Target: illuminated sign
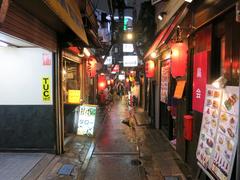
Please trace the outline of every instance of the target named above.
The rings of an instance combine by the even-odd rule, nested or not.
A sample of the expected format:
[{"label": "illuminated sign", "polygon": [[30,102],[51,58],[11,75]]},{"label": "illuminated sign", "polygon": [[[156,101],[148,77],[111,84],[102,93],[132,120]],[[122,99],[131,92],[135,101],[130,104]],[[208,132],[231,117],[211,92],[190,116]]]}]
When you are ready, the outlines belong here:
[{"label": "illuminated sign", "polygon": [[95,105],[90,105],[86,104],[79,107],[78,125],[77,132],[78,135],[82,135],[93,136],[94,132],[94,127],[96,115],[96,110],[97,106]]},{"label": "illuminated sign", "polygon": [[72,104],[76,103],[80,103],[80,90],[68,90],[68,103],[74,103]]},{"label": "illuminated sign", "polygon": [[125,78],[125,74],[119,74],[118,79],[120,80],[124,80]]},{"label": "illuminated sign", "polygon": [[48,77],[43,77],[42,80],[42,98],[43,102],[50,102],[51,98],[50,93],[50,78]]},{"label": "illuminated sign", "polygon": [[138,64],[138,57],[136,56],[123,56],[123,66],[126,67],[136,67]]},{"label": "illuminated sign", "polygon": [[105,61],[104,64],[105,65],[111,65],[112,63],[112,56],[108,56]]},{"label": "illuminated sign", "polygon": [[123,44],[123,52],[133,52],[134,50],[133,44]]}]

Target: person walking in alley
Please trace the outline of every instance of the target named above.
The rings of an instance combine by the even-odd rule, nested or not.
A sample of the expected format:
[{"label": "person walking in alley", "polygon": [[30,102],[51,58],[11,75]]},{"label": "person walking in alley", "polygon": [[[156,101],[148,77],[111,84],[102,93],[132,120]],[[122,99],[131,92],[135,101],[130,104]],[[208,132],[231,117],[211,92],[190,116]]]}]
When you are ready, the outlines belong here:
[{"label": "person walking in alley", "polygon": [[120,99],[121,101],[122,99],[123,94],[124,96],[124,86],[122,82],[119,82],[117,88],[118,95]]}]

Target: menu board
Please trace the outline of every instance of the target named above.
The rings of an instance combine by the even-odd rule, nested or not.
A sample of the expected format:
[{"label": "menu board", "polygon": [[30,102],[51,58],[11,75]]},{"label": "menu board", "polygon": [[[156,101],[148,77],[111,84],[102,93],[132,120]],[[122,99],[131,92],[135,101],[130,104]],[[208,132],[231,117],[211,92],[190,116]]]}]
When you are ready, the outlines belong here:
[{"label": "menu board", "polygon": [[96,110],[97,106],[95,105],[90,105],[86,104],[86,105],[79,106],[78,123],[77,133],[78,135],[82,135],[93,136],[94,132],[94,127],[96,115]]},{"label": "menu board", "polygon": [[235,157],[237,144],[238,142],[238,130],[239,104],[239,87],[227,86],[224,90],[222,99],[220,116],[219,119],[219,125],[217,131],[216,143],[215,144],[213,154],[213,158],[212,156],[213,161],[210,167],[210,169],[213,173],[215,175],[220,179],[230,179],[231,174]]},{"label": "menu board", "polygon": [[168,87],[170,76],[170,61],[168,60],[162,63],[161,74],[161,84],[160,99],[161,102],[166,103],[168,102]]},{"label": "menu board", "polygon": [[210,165],[209,164],[213,150],[218,123],[218,119],[220,111],[220,106],[222,95],[222,91],[223,90],[214,88],[213,86],[207,85],[206,88],[206,95],[204,105],[203,116],[201,129],[200,133],[198,146],[197,151],[197,158],[200,163],[206,168]]},{"label": "menu board", "polygon": [[196,155],[197,159],[205,170],[209,171],[212,175],[218,179],[230,179],[234,161],[238,139],[237,136],[238,119],[239,113],[239,87],[228,86],[224,89],[217,89],[210,85],[206,85],[206,95],[204,105],[202,124],[199,139]]}]

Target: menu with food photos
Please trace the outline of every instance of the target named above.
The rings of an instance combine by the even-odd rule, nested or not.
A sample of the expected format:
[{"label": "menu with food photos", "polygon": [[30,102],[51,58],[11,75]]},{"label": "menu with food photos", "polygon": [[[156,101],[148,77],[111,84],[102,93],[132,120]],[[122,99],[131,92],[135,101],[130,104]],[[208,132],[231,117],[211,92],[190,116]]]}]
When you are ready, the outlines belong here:
[{"label": "menu with food photos", "polygon": [[229,86],[227,86],[223,91],[223,95],[221,105],[221,110],[219,118],[219,125],[217,131],[217,135],[215,144],[213,152],[212,161],[210,165],[210,169],[212,173],[220,179],[230,179],[234,162],[238,140],[238,133],[239,105],[239,87]]},{"label": "menu with food photos", "polygon": [[215,88],[211,85],[207,85],[206,88],[206,95],[204,105],[203,116],[200,134],[199,139],[196,156],[197,156],[198,161],[202,164],[204,168],[207,168],[209,165],[215,141],[217,131],[218,123],[218,119],[220,111],[220,106],[222,95],[222,90],[220,89]]},{"label": "menu with food photos", "polygon": [[237,129],[238,125],[239,109],[239,87],[228,86],[224,89],[217,89],[210,85],[207,85],[206,90],[206,94],[204,106],[203,116],[201,129],[199,139],[196,155],[198,160],[202,166],[205,170],[210,171],[212,176],[222,180],[226,179],[227,180],[231,178],[231,176],[238,139],[238,135]]}]

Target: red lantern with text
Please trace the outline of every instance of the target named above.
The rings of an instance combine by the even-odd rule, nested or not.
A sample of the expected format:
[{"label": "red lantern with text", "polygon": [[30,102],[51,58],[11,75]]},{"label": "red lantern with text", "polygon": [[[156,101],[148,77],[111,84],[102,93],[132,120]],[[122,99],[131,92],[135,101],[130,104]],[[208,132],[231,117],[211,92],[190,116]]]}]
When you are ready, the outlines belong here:
[{"label": "red lantern with text", "polygon": [[98,77],[98,90],[99,92],[102,91],[106,88],[107,83],[106,78],[104,74],[100,74]]},{"label": "red lantern with text", "polygon": [[146,76],[147,78],[151,78],[154,77],[155,71],[155,65],[153,60],[148,60],[145,64],[145,70]]},{"label": "red lantern with text", "polygon": [[174,78],[177,77],[181,76],[185,76],[186,72],[187,60],[187,45],[184,43],[176,43],[171,46],[172,51],[171,62],[171,73]]},{"label": "red lantern with text", "polygon": [[90,56],[87,60],[86,66],[88,67],[86,69],[88,77],[92,78],[96,76],[96,71],[97,63],[96,59],[92,56]]}]

